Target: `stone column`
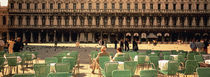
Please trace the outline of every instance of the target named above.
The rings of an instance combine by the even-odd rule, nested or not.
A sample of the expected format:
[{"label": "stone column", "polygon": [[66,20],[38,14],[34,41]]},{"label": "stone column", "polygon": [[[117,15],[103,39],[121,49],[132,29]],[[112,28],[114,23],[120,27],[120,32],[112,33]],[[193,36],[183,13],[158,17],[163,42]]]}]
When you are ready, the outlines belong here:
[{"label": "stone column", "polygon": [[81,25],[80,18],[81,17],[77,17],[77,19],[76,23],[77,21],[76,26],[80,26]]},{"label": "stone column", "polygon": [[154,21],[153,24],[156,28],[157,26],[157,17],[154,17]]},{"label": "stone column", "polygon": [[116,18],[115,25],[118,26],[119,26],[119,20],[117,15]]},{"label": "stone column", "polygon": [[30,25],[33,26],[34,24],[34,17],[32,15],[30,18]]},{"label": "stone column", "polygon": [[15,26],[19,25],[18,22],[18,16],[14,16],[15,18],[14,22],[15,20]]},{"label": "stone column", "polygon": [[161,19],[161,27],[165,27],[165,18],[163,16]]},{"label": "stone column", "polygon": [[173,21],[171,16],[169,19],[169,26],[172,27],[173,25]]},{"label": "stone column", "polygon": [[131,26],[134,27],[134,17],[131,17]]},{"label": "stone column", "polygon": [[64,42],[64,32],[62,32],[61,38],[61,42]]},{"label": "stone column", "polygon": [[193,28],[194,27],[196,26],[196,22],[195,17],[193,17],[192,24]]},{"label": "stone column", "polygon": [[54,32],[54,42],[57,41],[56,36],[56,29]]},{"label": "stone column", "polygon": [[22,41],[24,42],[26,39],[25,32],[23,32],[23,36]]},{"label": "stone column", "polygon": [[142,21],[141,17],[139,17],[138,24],[138,25],[142,27]]},{"label": "stone column", "polygon": [[126,17],[123,17],[123,22],[122,27],[126,26]]},{"label": "stone column", "polygon": [[40,44],[41,40],[41,34],[42,33],[38,32],[38,41]]},{"label": "stone column", "polygon": [[57,17],[55,15],[54,18],[53,25],[51,26],[57,26]]},{"label": "stone column", "polygon": [[96,26],[96,19],[93,15],[92,19],[93,17],[92,24],[94,26]]},{"label": "stone column", "polygon": [[42,26],[42,16],[38,16],[38,26]]},{"label": "stone column", "polygon": [[50,24],[49,16],[46,16],[46,26],[49,26]]},{"label": "stone column", "polygon": [[26,26],[26,16],[23,16],[23,26]]},{"label": "stone column", "polygon": [[10,40],[10,36],[8,31],[7,34],[7,40]]},{"label": "stone column", "polygon": [[185,27],[189,26],[188,25],[188,19],[189,18],[185,17],[184,24]]},{"label": "stone column", "polygon": [[205,26],[204,25],[203,17],[199,18],[201,19],[199,24],[200,24],[201,27]]},{"label": "stone column", "polygon": [[146,20],[146,26],[148,27],[150,24],[149,17],[147,17]]},{"label": "stone column", "polygon": [[65,24],[65,20],[64,16],[61,16],[61,26],[64,26]]},{"label": "stone column", "polygon": [[110,33],[108,33],[108,43],[112,42],[110,40]]},{"label": "stone column", "polygon": [[178,18],[176,24],[179,28],[181,26],[180,21],[180,17],[176,17]]},{"label": "stone column", "polygon": [[46,42],[49,42],[49,39],[48,32],[46,32]]},{"label": "stone column", "polygon": [[31,32],[30,42],[34,42],[33,37],[33,32]]},{"label": "stone column", "polygon": [[71,32],[69,32],[69,42],[72,42],[71,37]]}]

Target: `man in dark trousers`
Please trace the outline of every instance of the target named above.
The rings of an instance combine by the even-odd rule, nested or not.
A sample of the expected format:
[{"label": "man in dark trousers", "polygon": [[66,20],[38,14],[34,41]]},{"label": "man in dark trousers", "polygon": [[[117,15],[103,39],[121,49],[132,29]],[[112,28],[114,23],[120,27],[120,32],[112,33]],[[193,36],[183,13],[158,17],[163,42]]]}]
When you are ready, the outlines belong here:
[{"label": "man in dark trousers", "polygon": [[120,48],[123,49],[124,45],[123,40],[121,38],[120,44]]},{"label": "man in dark trousers", "polygon": [[15,42],[13,49],[14,52],[20,52],[20,50],[22,50],[24,46],[22,42],[21,43],[21,38],[19,36]]},{"label": "man in dark trousers", "polygon": [[126,37],[125,44],[125,51],[129,51],[129,43],[127,38]]},{"label": "man in dark trousers", "polygon": [[138,51],[138,44],[136,38],[133,42],[133,51]]},{"label": "man in dark trousers", "polygon": [[115,49],[117,49],[118,40],[116,38],[114,42],[115,45]]}]

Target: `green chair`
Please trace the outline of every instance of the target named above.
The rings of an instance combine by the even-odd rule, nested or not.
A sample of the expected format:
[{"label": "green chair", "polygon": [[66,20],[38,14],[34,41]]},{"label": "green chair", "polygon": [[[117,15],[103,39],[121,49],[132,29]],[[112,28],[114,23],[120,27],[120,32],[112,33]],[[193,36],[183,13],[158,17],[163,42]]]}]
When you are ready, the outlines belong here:
[{"label": "green chair", "polygon": [[70,72],[70,64],[68,63],[57,63],[56,62],[55,67],[56,72]]},{"label": "green chair", "polygon": [[119,56],[121,57],[116,57],[115,56],[114,61],[120,61],[124,62],[125,61],[125,57],[123,56]]},{"label": "green chair", "polygon": [[0,70],[2,71],[2,75],[4,75],[4,68],[6,67],[3,67],[7,64],[4,64],[5,60],[5,58],[4,57],[0,57]]},{"label": "green chair", "polygon": [[194,60],[187,60],[185,63],[185,69],[179,70],[178,72],[185,75],[190,75],[195,74],[193,73],[197,70],[196,69],[198,66],[197,62]]},{"label": "green chair", "polygon": [[70,72],[75,72],[75,69],[74,68],[76,64],[76,59],[72,57],[67,57],[62,59],[62,63],[69,63],[70,65]]},{"label": "green chair", "polygon": [[169,55],[164,55],[164,60],[173,60],[173,57]]},{"label": "green chair", "polygon": [[6,57],[7,61],[8,61],[8,65],[11,69],[10,70],[10,74],[12,74],[12,68],[14,67],[15,68],[16,66],[16,73],[18,73],[18,69],[17,56],[9,56],[11,57]]},{"label": "green chair", "polygon": [[58,63],[58,59],[55,57],[49,57],[45,58],[45,63],[47,64],[54,63]]},{"label": "green chair", "polygon": [[177,61],[169,61],[168,66],[168,70],[160,70],[161,73],[165,75],[176,75],[177,71],[178,71],[179,65]]},{"label": "green chair", "polygon": [[164,55],[171,55],[171,52],[169,51],[162,51],[161,53]]},{"label": "green chair", "polygon": [[131,72],[131,76],[134,76],[136,69],[138,63],[135,61],[125,61],[124,64],[124,70],[129,70]]},{"label": "green chair", "polygon": [[105,65],[105,62],[109,62],[110,61],[110,57],[106,56],[102,56],[104,57],[99,57],[99,65],[101,69],[104,69]]},{"label": "green chair", "polygon": [[146,56],[144,55],[138,55],[138,62],[137,60],[138,64],[137,68],[139,71],[139,69],[142,64],[144,70],[144,66],[146,62],[145,63]]},{"label": "green chair", "polygon": [[47,77],[50,72],[50,65],[46,64],[34,64],[34,68],[35,74],[36,77]]},{"label": "green chair", "polygon": [[112,77],[132,77],[131,72],[132,71],[126,70],[114,70],[112,73]]},{"label": "green chair", "polygon": [[90,54],[91,61],[92,60],[97,57],[98,51],[91,51]]},{"label": "green chair", "polygon": [[47,77],[72,77],[71,73],[67,72],[58,72],[54,73],[49,73]]},{"label": "green chair", "polygon": [[138,56],[138,53],[136,52],[128,52],[128,53],[131,58],[132,61],[137,54]]},{"label": "green chair", "polygon": [[147,53],[145,52],[139,52],[138,55],[147,55]]},{"label": "green chair", "polygon": [[194,55],[194,53],[188,53],[187,56],[187,60],[195,60]]},{"label": "green chair", "polygon": [[151,70],[141,70],[140,73],[140,77],[158,77],[158,73],[157,70],[153,70],[155,69]]},{"label": "green chair", "polygon": [[159,56],[149,56],[150,62],[149,63],[153,65],[151,66],[155,69],[158,69],[158,61],[160,60]]},{"label": "green chair", "polygon": [[185,59],[183,55],[179,54],[178,57],[178,63],[182,65],[183,67],[185,63]]},{"label": "green chair", "polygon": [[105,62],[105,66],[103,71],[102,69],[102,73],[104,77],[112,77],[112,71],[113,71],[118,69],[118,63],[116,62]]},{"label": "green chair", "polygon": [[35,75],[33,74],[16,74],[11,77],[35,77]]},{"label": "green chair", "polygon": [[62,58],[65,56],[62,55],[57,55],[53,57],[56,57],[58,61],[56,62],[60,62],[58,63],[62,62]]},{"label": "green chair", "polygon": [[208,67],[209,68],[204,68],[200,67],[196,69],[198,74],[198,77],[209,77],[210,75],[210,68]]},{"label": "green chair", "polygon": [[195,55],[194,57],[197,62],[199,63],[204,62],[204,60],[202,56],[203,55]]},{"label": "green chair", "polygon": [[171,50],[171,54],[176,55],[179,53],[175,50]]}]

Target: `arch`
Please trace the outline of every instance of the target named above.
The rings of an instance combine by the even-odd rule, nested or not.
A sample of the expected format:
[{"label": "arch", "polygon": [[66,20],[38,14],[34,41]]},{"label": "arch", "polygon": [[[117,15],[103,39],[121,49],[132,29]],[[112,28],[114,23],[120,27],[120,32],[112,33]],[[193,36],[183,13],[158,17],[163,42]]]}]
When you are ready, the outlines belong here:
[{"label": "arch", "polygon": [[147,34],[146,33],[142,33],[141,36],[141,38],[146,38],[147,36]]},{"label": "arch", "polygon": [[195,36],[200,36],[202,34],[198,33],[195,33]]},{"label": "arch", "polygon": [[165,33],[164,35],[165,37],[169,37],[171,35],[169,33]]},{"label": "arch", "polygon": [[208,33],[204,33],[203,36],[208,36]]},{"label": "arch", "polygon": [[134,36],[139,36],[139,34],[138,33],[134,33]]},{"label": "arch", "polygon": [[162,36],[162,34],[161,33],[157,33],[157,36]]},{"label": "arch", "polygon": [[131,33],[126,33],[126,36],[131,36]]}]

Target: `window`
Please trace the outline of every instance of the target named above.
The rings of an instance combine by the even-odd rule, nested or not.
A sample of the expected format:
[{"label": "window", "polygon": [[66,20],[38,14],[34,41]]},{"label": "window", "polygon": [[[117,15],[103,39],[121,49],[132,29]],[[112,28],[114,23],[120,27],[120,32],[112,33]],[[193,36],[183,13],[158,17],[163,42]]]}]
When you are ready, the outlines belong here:
[{"label": "window", "polygon": [[192,17],[188,17],[188,24],[191,28],[192,24]]},{"label": "window", "polygon": [[150,25],[153,26],[154,20],[154,18],[153,17],[149,17]]},{"label": "window", "polygon": [[92,25],[92,17],[88,17],[88,24],[89,26]]},{"label": "window", "polygon": [[181,4],[181,10],[184,10],[184,4]]},{"label": "window", "polygon": [[153,7],[153,4],[150,4],[150,8],[152,11]]},{"label": "window", "polygon": [[22,25],[22,17],[20,15],[18,18],[18,24],[19,26]]},{"label": "window", "polygon": [[50,25],[53,25],[53,18],[54,20],[53,16],[50,16]]},{"label": "window", "polygon": [[199,4],[196,5],[196,10],[199,10]]},{"label": "window", "polygon": [[84,7],[84,3],[81,3],[81,8],[83,11]]},{"label": "window", "polygon": [[122,3],[120,3],[120,10],[122,10]]},{"label": "window", "polygon": [[61,9],[61,3],[58,3],[58,9]]},{"label": "window", "polygon": [[127,17],[127,19],[126,23],[129,28],[130,24],[131,18],[129,17]]},{"label": "window", "polygon": [[14,9],[14,3],[10,3],[10,8],[13,9]]},{"label": "window", "polygon": [[119,18],[119,26],[122,26],[123,22],[123,17],[119,17],[118,20]]},{"label": "window", "polygon": [[69,9],[69,4],[67,2],[65,5],[66,10],[67,9]]},{"label": "window", "polygon": [[173,26],[176,26],[177,18],[178,17],[174,17],[172,18],[173,24]]},{"label": "window", "polygon": [[38,17],[36,15],[34,18],[34,25],[37,26],[38,24]]},{"label": "window", "polygon": [[196,26],[199,26],[200,24],[200,17],[197,17],[195,18],[196,22]]},{"label": "window", "polygon": [[158,10],[162,9],[161,8],[161,4],[158,4]]},{"label": "window", "polygon": [[6,25],[6,16],[3,16],[3,25]]},{"label": "window", "polygon": [[99,26],[100,17],[96,17],[96,25]]},{"label": "window", "polygon": [[27,10],[31,9],[30,8],[30,3],[27,3]]},{"label": "window", "polygon": [[204,22],[204,26],[207,26],[208,24],[208,20],[209,20],[207,16],[204,16],[203,18]]},{"label": "window", "polygon": [[138,3],[135,3],[135,9],[137,12],[138,8]]},{"label": "window", "polygon": [[165,25],[168,26],[169,24],[169,17],[165,17]]},{"label": "window", "polygon": [[38,8],[38,4],[36,2],[34,5],[34,9],[37,10]]},{"label": "window", "polygon": [[30,17],[28,15],[26,18],[26,25],[30,26],[28,25],[30,25]]},{"label": "window", "polygon": [[104,26],[107,25],[108,18],[106,17],[105,16],[103,20]]},{"label": "window", "polygon": [[138,26],[138,17],[135,17],[134,20],[134,25],[137,26]]},{"label": "window", "polygon": [[45,3],[42,3],[42,9],[45,9]]},{"label": "window", "polygon": [[111,19],[111,25],[114,26],[115,24],[115,19],[117,18],[113,17]]},{"label": "window", "polygon": [[181,15],[180,20],[180,25],[183,26],[184,26],[185,17],[182,17]]},{"label": "window", "polygon": [[52,11],[53,7],[53,3],[50,3],[50,8]]},{"label": "window", "polygon": [[76,26],[76,17],[73,17],[73,26]]},{"label": "window", "polygon": [[57,19],[57,25],[59,25],[60,27],[61,23],[61,16],[58,16]]},{"label": "window", "polygon": [[96,9],[99,10],[99,3],[96,3]]},{"label": "window", "polygon": [[115,8],[115,3],[112,3],[112,10],[116,9]]},{"label": "window", "polygon": [[104,3],[104,10],[108,9],[107,8],[107,3]]},{"label": "window", "polygon": [[46,25],[46,19],[44,15],[42,18],[42,25]]},{"label": "window", "polygon": [[73,9],[76,10],[76,3],[73,3]]},{"label": "window", "polygon": [[157,16],[157,24],[160,28],[161,24],[161,20],[162,20],[160,16]]},{"label": "window", "polygon": [[19,9],[22,9],[22,3],[19,3]]},{"label": "window", "polygon": [[145,10],[146,8],[145,3],[142,4],[142,9]]},{"label": "window", "polygon": [[142,18],[142,25],[145,26],[146,24],[146,17],[144,15]]},{"label": "window", "polygon": [[207,10],[207,6],[209,5],[205,4],[204,5],[204,10]]},{"label": "window", "polygon": [[191,10],[192,4],[189,4],[188,6],[189,10]]},{"label": "window", "polygon": [[130,8],[130,3],[127,3],[127,9],[129,12]]},{"label": "window", "polygon": [[14,25],[14,16],[10,16],[10,25]]},{"label": "window", "polygon": [[87,9],[91,10],[92,8],[92,3],[87,4],[89,5],[89,8]]},{"label": "window", "polygon": [[168,10],[168,4],[165,4],[165,9]]},{"label": "window", "polygon": [[69,17],[67,15],[65,18],[65,25],[69,25]]},{"label": "window", "polygon": [[79,25],[84,26],[84,17],[80,17],[80,22],[81,24]]},{"label": "window", "polygon": [[173,10],[176,10],[176,4],[173,4]]}]

